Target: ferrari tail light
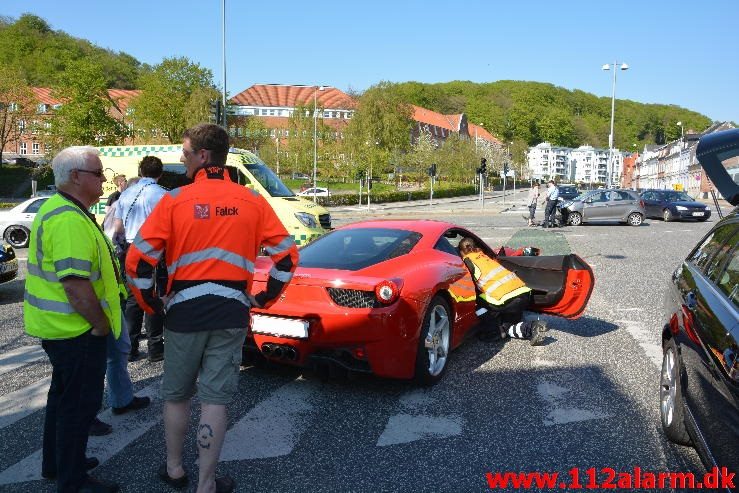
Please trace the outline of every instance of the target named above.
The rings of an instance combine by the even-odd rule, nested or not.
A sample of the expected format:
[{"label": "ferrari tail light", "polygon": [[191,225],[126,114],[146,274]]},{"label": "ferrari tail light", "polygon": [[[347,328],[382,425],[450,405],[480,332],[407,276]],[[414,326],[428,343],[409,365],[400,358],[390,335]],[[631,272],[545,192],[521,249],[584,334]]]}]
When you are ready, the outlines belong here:
[{"label": "ferrari tail light", "polygon": [[399,294],[399,289],[396,283],[393,282],[393,281],[388,280],[380,282],[376,285],[375,290],[375,294],[378,301],[383,304],[388,305],[394,302],[398,298]]}]

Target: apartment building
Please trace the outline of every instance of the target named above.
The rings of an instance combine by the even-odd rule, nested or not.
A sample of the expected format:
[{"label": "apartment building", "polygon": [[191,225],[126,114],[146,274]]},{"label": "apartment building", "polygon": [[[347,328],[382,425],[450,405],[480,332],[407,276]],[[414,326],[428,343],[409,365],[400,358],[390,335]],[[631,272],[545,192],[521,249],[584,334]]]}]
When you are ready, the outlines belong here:
[{"label": "apartment building", "polygon": [[[587,145],[576,148],[554,146],[546,141],[528,149],[529,151],[527,155],[528,164],[532,177],[544,180],[553,179],[558,182],[599,183],[607,183],[608,174],[609,150],[597,148]],[[612,176],[611,183],[619,183],[623,164],[623,155],[618,149],[614,149],[611,156],[612,162]]]}]

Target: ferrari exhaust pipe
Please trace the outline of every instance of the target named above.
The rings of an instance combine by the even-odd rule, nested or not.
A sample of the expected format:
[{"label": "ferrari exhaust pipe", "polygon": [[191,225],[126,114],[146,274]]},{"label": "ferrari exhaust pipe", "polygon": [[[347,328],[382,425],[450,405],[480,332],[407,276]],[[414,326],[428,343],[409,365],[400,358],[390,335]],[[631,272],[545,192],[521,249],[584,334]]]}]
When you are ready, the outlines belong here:
[{"label": "ferrari exhaust pipe", "polygon": [[284,351],[282,346],[276,345],[275,345],[272,351],[272,355],[274,358],[281,359],[284,357]]},{"label": "ferrari exhaust pipe", "polygon": [[273,345],[271,344],[263,344],[261,348],[262,353],[265,357],[269,357],[272,355],[273,351]]},{"label": "ferrari exhaust pipe", "polygon": [[285,346],[284,353],[286,359],[293,361],[297,360],[297,352],[295,348],[291,346]]}]

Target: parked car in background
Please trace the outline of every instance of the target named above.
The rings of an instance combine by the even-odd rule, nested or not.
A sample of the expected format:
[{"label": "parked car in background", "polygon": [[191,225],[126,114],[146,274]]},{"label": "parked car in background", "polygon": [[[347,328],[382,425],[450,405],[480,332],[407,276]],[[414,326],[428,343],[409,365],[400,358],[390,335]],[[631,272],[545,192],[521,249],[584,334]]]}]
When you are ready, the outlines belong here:
[{"label": "parked car in background", "polygon": [[[666,304],[666,318],[662,328],[663,360],[660,381],[660,413],[662,428],[672,442],[694,446],[707,468],[727,467],[729,471],[739,471],[739,213],[737,209],[717,223],[672,274]],[[696,150],[696,155],[713,183],[732,205],[739,205],[739,185],[735,184],[722,164],[739,156],[739,128],[702,136]]]},{"label": "parked car in background", "polygon": [[304,190],[297,194],[298,196],[305,197],[311,197],[315,196],[320,197],[331,197],[330,191],[326,188],[316,187],[312,187]]},{"label": "parked car in background", "polygon": [[575,185],[565,184],[558,185],[559,198],[565,201],[574,200],[580,193]]},{"label": "parked car in background", "polygon": [[643,202],[636,191],[620,189],[600,189],[586,192],[569,201],[564,201],[561,207],[564,211],[568,224],[575,226],[591,222],[618,222],[627,223],[633,226],[641,225],[646,215]]},{"label": "parked car in background", "polygon": [[13,248],[9,245],[0,242],[0,284],[7,282],[17,277],[18,271],[18,261],[15,255]]},{"label": "parked car in background", "polygon": [[0,233],[7,243],[16,248],[27,248],[30,238],[30,229],[36,214],[41,206],[49,197],[33,197],[6,211],[0,211]]},{"label": "parked car in background", "polygon": [[661,218],[666,222],[683,219],[695,219],[699,221],[706,221],[711,215],[711,210],[707,205],[696,201],[684,191],[650,189],[641,192],[641,196],[644,201],[647,217]]}]

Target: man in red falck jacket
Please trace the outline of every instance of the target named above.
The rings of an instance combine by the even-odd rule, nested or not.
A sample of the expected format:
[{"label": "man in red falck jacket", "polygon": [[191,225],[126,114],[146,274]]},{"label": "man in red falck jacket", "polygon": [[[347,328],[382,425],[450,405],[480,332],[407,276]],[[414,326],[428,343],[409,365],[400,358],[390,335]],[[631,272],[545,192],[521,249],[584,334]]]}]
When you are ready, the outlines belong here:
[{"label": "man in red falck jacket", "polygon": [[[215,473],[227,425],[226,408],[237,388],[241,352],[249,317],[250,306],[265,307],[275,300],[290,280],[298,261],[298,252],[293,240],[265,199],[249,189],[232,182],[224,168],[230,143],[227,131],[216,125],[202,124],[187,130],[184,134],[181,159],[194,183],[168,192],[161,200],[140,229],[127,254],[126,267],[134,295],[146,312],[165,312],[165,347],[162,391],[167,459],[158,471],[159,477],[173,487],[185,487],[189,480],[182,463],[183,445],[190,413],[190,403],[197,387],[202,409],[197,435],[199,458],[198,491],[212,491],[214,484],[218,492],[232,492],[236,483],[227,476],[216,478]],[[274,262],[266,290],[255,295],[250,294],[256,256],[263,245]],[[160,299],[153,288],[154,267],[164,254],[168,272],[167,295]]]}]

